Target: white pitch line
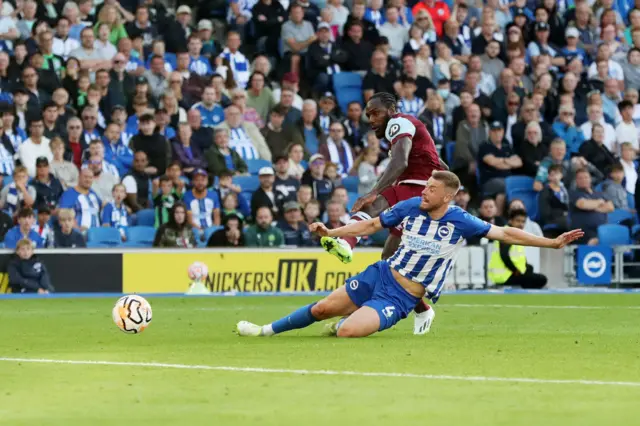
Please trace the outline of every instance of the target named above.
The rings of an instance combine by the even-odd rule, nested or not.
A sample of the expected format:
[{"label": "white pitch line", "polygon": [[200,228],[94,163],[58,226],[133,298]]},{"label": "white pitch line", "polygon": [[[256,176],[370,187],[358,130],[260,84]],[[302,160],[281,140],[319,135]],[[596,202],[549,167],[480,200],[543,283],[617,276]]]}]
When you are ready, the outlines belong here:
[{"label": "white pitch line", "polygon": [[640,382],[610,381],[575,379],[550,379],[468,376],[438,375],[403,373],[371,372],[292,369],[280,369],[245,367],[197,365],[160,363],[126,362],[79,360],[65,360],[20,358],[0,357],[0,362],[32,363],[53,364],[114,366],[193,370],[223,371],[228,372],[303,375],[335,376],[378,377],[458,381],[477,382],[495,382],[518,383],[551,384],[602,386],[640,387]]},{"label": "white pitch line", "polygon": [[448,303],[444,303],[436,306],[445,307],[481,308],[485,307],[490,308],[506,308],[529,309],[562,309],[573,310],[571,309],[580,310],[580,309],[587,310],[609,310],[613,309],[618,310],[640,310],[640,306],[597,306],[575,305],[526,305],[504,304],[470,304]]}]

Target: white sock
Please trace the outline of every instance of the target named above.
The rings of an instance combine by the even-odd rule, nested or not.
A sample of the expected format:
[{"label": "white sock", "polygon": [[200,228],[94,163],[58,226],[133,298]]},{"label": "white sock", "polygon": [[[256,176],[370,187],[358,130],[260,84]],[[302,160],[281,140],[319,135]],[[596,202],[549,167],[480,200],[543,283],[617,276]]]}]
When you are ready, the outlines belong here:
[{"label": "white sock", "polygon": [[274,332],[271,324],[266,325],[262,326],[262,330],[261,334],[264,336],[271,336],[275,334]]}]

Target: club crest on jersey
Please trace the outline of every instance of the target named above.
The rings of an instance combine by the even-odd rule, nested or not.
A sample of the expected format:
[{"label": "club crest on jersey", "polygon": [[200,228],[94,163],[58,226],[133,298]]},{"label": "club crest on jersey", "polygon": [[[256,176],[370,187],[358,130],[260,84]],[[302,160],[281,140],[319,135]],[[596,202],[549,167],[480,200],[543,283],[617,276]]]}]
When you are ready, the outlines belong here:
[{"label": "club crest on jersey", "polygon": [[449,226],[442,226],[444,227],[440,227],[437,232],[438,236],[442,239],[445,239],[450,237],[452,232],[452,228]]},{"label": "club crest on jersey", "polygon": [[400,129],[400,125],[396,123],[393,123],[389,129],[389,136],[392,137],[393,137],[399,133]]}]

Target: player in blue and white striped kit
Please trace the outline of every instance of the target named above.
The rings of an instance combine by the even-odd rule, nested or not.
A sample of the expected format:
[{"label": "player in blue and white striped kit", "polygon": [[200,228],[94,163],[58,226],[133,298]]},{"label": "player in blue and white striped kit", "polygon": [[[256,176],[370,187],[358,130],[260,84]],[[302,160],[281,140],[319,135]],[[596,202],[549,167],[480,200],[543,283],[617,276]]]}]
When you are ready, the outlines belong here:
[{"label": "player in blue and white striped kit", "polygon": [[244,321],[237,324],[237,333],[243,336],[269,336],[287,331],[306,327],[316,322],[336,317],[347,317],[333,325],[332,331],[340,337],[363,337],[391,327],[410,313],[420,299],[426,295],[435,303],[439,297],[447,274],[451,271],[458,251],[466,238],[482,236],[512,244],[552,248],[560,248],[583,236],[582,230],[573,230],[554,239],[538,237],[516,228],[505,228],[497,227],[472,216],[460,208],[448,205],[460,188],[460,182],[454,173],[446,171],[434,171],[421,196],[403,201],[388,209],[376,218],[329,230],[321,223],[311,224],[310,229],[322,236],[343,237],[370,235],[382,229],[403,225],[402,241],[398,249],[392,257],[375,263],[356,276],[347,279],[345,286],[336,290],[323,300],[303,307],[283,318],[265,326],[260,326]]}]

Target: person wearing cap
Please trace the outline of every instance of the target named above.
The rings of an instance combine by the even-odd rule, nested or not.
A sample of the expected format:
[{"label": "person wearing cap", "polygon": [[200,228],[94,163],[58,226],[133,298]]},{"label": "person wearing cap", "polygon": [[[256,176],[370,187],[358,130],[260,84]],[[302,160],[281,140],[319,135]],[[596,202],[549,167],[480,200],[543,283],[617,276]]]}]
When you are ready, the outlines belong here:
[{"label": "person wearing cap", "polygon": [[[286,11],[279,1],[267,0],[261,0],[256,2],[251,11],[252,17],[252,21],[255,31],[256,38],[264,41],[265,51],[269,56],[274,57],[278,56],[278,44],[281,32],[281,28],[287,17]],[[260,45],[260,41],[257,44]]]},{"label": "person wearing cap", "polygon": [[46,205],[55,215],[58,202],[64,191],[64,189],[61,183],[50,171],[50,164],[47,157],[39,157],[36,161],[36,176],[31,182],[31,184],[35,190],[36,194],[35,201],[35,206],[41,206]]},{"label": "person wearing cap", "polygon": [[282,208],[285,202],[290,201],[295,201],[297,197],[297,192],[300,186],[300,181],[289,174],[289,158],[285,155],[280,155],[275,158],[274,163],[275,174],[274,189],[276,200],[276,204],[280,212],[282,212]]},{"label": "person wearing cap", "polygon": [[313,84],[313,90],[317,93],[323,93],[331,89],[331,75],[341,72],[341,65],[347,61],[346,52],[339,47],[336,43],[331,40],[331,28],[329,24],[325,22],[321,22],[317,28],[317,40],[310,44],[308,50],[308,66],[306,67],[309,79]]},{"label": "person wearing cap", "polygon": [[254,217],[255,221],[255,224],[248,227],[244,233],[245,243],[246,247],[280,247],[284,245],[284,236],[281,230],[272,225],[274,219],[271,211],[272,210],[265,206],[258,209]]},{"label": "person wearing cap", "polygon": [[337,102],[335,96],[330,92],[325,92],[318,102],[319,110],[318,119],[321,128],[325,134],[325,135],[329,135],[329,130],[330,124],[336,121],[340,121],[340,116],[339,111],[337,108]]},{"label": "person wearing cap", "polygon": [[226,46],[222,53],[219,56],[220,59],[225,59],[229,61],[229,67],[233,73],[234,79],[238,87],[244,89],[248,82],[250,74],[250,65],[248,60],[244,54],[239,50],[241,45],[241,38],[239,33],[234,31],[229,31],[227,34]]},{"label": "person wearing cap", "polygon": [[135,19],[127,23],[125,28],[128,34],[132,38],[139,36],[142,37],[145,56],[149,55],[151,51],[153,42],[159,35],[158,27],[150,21],[150,13],[148,6],[141,4],[139,4],[135,12]]},{"label": "person wearing cap", "polygon": [[539,56],[544,53],[551,56],[552,70],[556,70],[560,67],[565,66],[566,62],[565,58],[561,56],[560,51],[553,47],[549,44],[550,28],[548,23],[544,22],[536,22],[534,28],[535,32],[535,36],[534,40],[530,42],[527,48],[528,55],[531,57],[532,64],[536,66]]},{"label": "person wearing cap", "polygon": [[252,194],[251,201],[251,213],[254,218],[259,207],[269,207],[275,217],[278,215],[279,211],[276,198],[276,194],[274,190],[275,173],[272,167],[268,166],[269,167],[262,167],[259,171],[258,175],[260,183],[259,188]]},{"label": "person wearing cap", "polygon": [[317,38],[313,27],[311,23],[304,19],[305,11],[303,7],[298,3],[294,1],[289,8],[289,19],[283,25],[281,29],[281,38],[284,43],[283,50],[284,54],[283,61],[283,66],[295,73],[299,74],[303,65],[301,57],[307,53],[308,46],[314,42]]},{"label": "person wearing cap", "polygon": [[503,124],[499,121],[493,121],[490,125],[489,140],[481,145],[478,150],[477,162],[479,166],[480,176],[480,181],[483,193],[496,197],[496,203],[498,207],[498,212],[502,212],[504,208],[506,187],[505,182],[505,178],[511,175],[513,170],[521,168],[523,164],[522,160],[519,156],[515,154],[511,146],[504,138],[504,129]]},{"label": "person wearing cap", "polygon": [[326,202],[330,199],[334,186],[330,180],[324,177],[324,172],[326,164],[325,157],[321,154],[318,153],[311,156],[309,160],[309,167],[304,173],[301,180],[301,184],[310,186],[312,188],[313,198],[317,199],[321,204],[322,211]]},{"label": "person wearing cap", "polygon": [[289,201],[284,204],[284,219],[277,222],[277,227],[282,231],[284,238],[284,246],[306,247],[314,246],[314,241],[306,223],[302,220],[302,216],[300,206],[297,201]]},{"label": "person wearing cap", "polygon": [[187,47],[187,38],[194,30],[191,24],[192,22],[192,12],[190,7],[183,4],[176,8],[175,19],[170,19],[163,33],[167,51],[172,53],[176,53],[180,51],[186,51]]},{"label": "person wearing cap", "polygon": [[582,47],[578,47],[580,40],[580,33],[577,28],[573,27],[568,27],[565,32],[565,38],[566,46],[561,49],[560,53],[566,60],[567,65],[573,58],[578,57],[585,67],[590,64],[590,57],[586,53]]},{"label": "person wearing cap", "polygon": [[149,159],[149,165],[155,169],[154,175],[158,176],[164,174],[167,166],[171,161],[172,152],[170,142],[163,136],[155,132],[156,123],[152,114],[145,114],[140,117],[140,132],[131,138],[129,145],[134,152],[138,151],[142,151],[146,153]]},{"label": "person wearing cap", "polygon": [[183,197],[183,201],[186,205],[188,210],[187,215],[189,223],[195,228],[201,230],[220,225],[221,221],[221,206],[220,201],[215,191],[207,188],[208,184],[208,173],[203,169],[196,169],[193,173],[193,188],[185,193]]}]

